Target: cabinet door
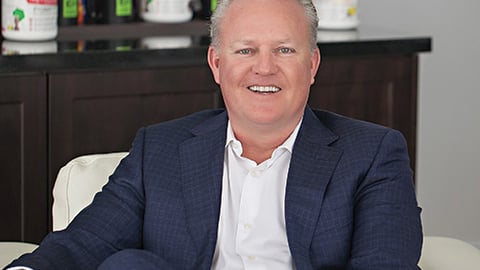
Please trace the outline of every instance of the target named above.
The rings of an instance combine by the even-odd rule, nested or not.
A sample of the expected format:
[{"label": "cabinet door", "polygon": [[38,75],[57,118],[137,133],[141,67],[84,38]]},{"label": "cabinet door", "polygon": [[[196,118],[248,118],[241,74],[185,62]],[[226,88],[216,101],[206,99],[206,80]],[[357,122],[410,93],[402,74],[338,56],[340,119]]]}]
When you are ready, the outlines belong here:
[{"label": "cabinet door", "polygon": [[143,126],[175,118],[204,109],[222,107],[220,93],[207,66],[199,67],[188,67],[145,70],[111,71],[64,73],[53,73],[49,75],[49,113],[50,117],[49,134],[50,159],[49,176],[52,185],[60,167],[74,157],[85,154],[119,151],[128,151],[137,130]]},{"label": "cabinet door", "polygon": [[47,174],[46,169],[47,165],[46,156],[46,76],[39,74],[7,76],[0,76],[0,207],[1,218],[0,227],[0,240],[38,242],[44,237],[48,230],[47,212]]},{"label": "cabinet door", "polygon": [[412,168],[415,168],[416,123],[417,97],[417,55],[383,55],[382,56],[342,57],[328,57],[323,60],[310,95],[309,104],[313,107],[325,109],[355,118],[373,122],[394,128],[402,132],[406,139],[408,144]]}]

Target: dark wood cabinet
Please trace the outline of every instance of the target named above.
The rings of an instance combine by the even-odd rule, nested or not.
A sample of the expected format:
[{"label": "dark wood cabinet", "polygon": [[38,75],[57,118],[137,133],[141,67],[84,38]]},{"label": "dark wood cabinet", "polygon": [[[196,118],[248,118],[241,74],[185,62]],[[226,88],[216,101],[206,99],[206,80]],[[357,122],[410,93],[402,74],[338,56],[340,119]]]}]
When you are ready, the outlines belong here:
[{"label": "dark wood cabinet", "polygon": [[[223,107],[221,95],[206,64],[200,65],[176,66],[145,69],[53,71],[45,75],[39,74],[0,77],[1,90],[0,101],[1,155],[1,199],[0,208],[5,220],[0,227],[0,240],[25,240],[37,243],[49,230],[51,222],[52,189],[59,169],[73,158],[84,154],[128,151],[135,134],[140,127],[175,118],[204,109]],[[325,109],[352,117],[374,122],[401,130],[408,143],[413,169],[415,162],[417,55],[392,55],[342,56],[324,57],[309,99],[310,106]]]},{"label": "dark wood cabinet", "polygon": [[174,68],[139,70],[63,73],[52,73],[48,75],[49,81],[49,129],[50,177],[53,178],[60,167],[73,157],[88,153],[96,153],[128,150],[136,132],[140,127],[175,118],[204,109],[219,107],[220,94],[207,67]]},{"label": "dark wood cabinet", "polygon": [[316,78],[316,81],[311,91],[309,103],[312,107],[320,108],[355,118],[372,122],[391,127],[402,132],[407,141],[410,155],[411,167],[415,169],[416,141],[417,93],[417,73],[418,55],[396,55],[377,55],[342,57],[326,57],[322,60],[322,64]]},{"label": "dark wood cabinet", "polygon": [[[0,101],[1,155],[1,211],[4,218],[0,228],[0,240],[25,240],[37,243],[49,230],[51,222],[52,189],[59,169],[73,158],[84,154],[128,151],[136,132],[140,127],[175,118],[204,109],[223,107],[221,95],[206,64],[163,67],[145,69],[53,71],[46,74],[25,75],[0,77],[1,90]],[[407,140],[413,168],[415,163],[417,55],[389,54],[391,55],[337,56],[324,57],[309,99],[310,106],[327,110],[392,127],[401,131]]]},{"label": "dark wood cabinet", "polygon": [[222,103],[219,91],[207,66],[202,65],[182,68],[162,68],[158,69],[90,72],[62,72],[49,74],[49,153],[49,189],[52,189],[58,170],[70,160],[75,157],[91,153],[101,153],[121,151],[128,151],[136,132],[140,127],[180,117],[201,110],[220,107]]},{"label": "dark wood cabinet", "polygon": [[[52,188],[59,169],[73,158],[84,154],[127,151],[139,127],[176,118],[199,110],[223,107],[220,92],[206,63],[206,22],[167,25],[143,23],[122,25],[67,27],[60,29],[58,43],[74,41],[76,48],[84,48],[89,39],[104,38],[137,38],[152,35],[169,35],[181,33],[193,37],[189,48],[151,49],[138,48],[129,52],[103,51],[49,54],[30,56],[0,56],[0,163],[0,240],[39,242],[51,229]],[[309,102],[311,107],[324,109],[348,116],[381,124],[400,130],[406,138],[410,153],[412,168],[415,168],[417,99],[417,75],[418,53],[430,50],[430,38],[387,38],[378,38],[378,32],[362,29],[354,39],[344,41],[318,42],[322,53],[322,63],[311,91]]]},{"label": "dark wood cabinet", "polygon": [[46,130],[47,126],[46,103],[46,76],[40,74],[28,74],[0,76],[0,208],[1,217],[0,228],[0,240],[17,240],[35,242],[40,241],[48,230],[47,202],[46,197],[49,191],[46,184],[47,178],[46,143],[47,135]]}]

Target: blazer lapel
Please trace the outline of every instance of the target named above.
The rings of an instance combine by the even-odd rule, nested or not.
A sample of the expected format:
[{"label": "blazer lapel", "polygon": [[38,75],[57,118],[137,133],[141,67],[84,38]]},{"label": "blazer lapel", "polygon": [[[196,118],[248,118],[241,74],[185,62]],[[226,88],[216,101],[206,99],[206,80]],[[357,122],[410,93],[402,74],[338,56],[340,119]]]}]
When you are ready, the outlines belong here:
[{"label": "blazer lapel", "polygon": [[226,137],[226,130],[227,120],[226,113],[222,113],[209,120],[191,131],[195,136],[180,145],[180,153],[182,170],[183,188],[187,225],[195,246],[199,253],[199,259],[202,260],[201,264],[207,264],[211,263],[216,243],[218,222],[220,210],[221,192],[221,185],[223,172],[224,148]]},{"label": "blazer lapel", "polygon": [[[288,176],[285,203],[285,213],[287,232],[290,248],[295,261],[308,261],[309,249],[327,185],[342,152],[329,146],[338,137],[322,124],[311,110],[307,108],[305,112],[303,123],[296,140],[293,152]],[[195,135],[180,145],[180,154],[182,170],[183,188],[187,225],[200,259],[202,265],[210,265],[216,245],[218,222],[220,212],[221,194],[221,187],[223,172],[224,150],[226,135],[227,116],[224,112],[191,131]]]},{"label": "blazer lapel", "polygon": [[325,191],[334,170],[340,158],[342,151],[329,146],[333,142],[337,139],[337,136],[324,126],[311,110],[307,108],[305,113],[303,122],[295,143],[288,175],[285,203],[285,210],[287,234],[292,255],[296,262],[308,262],[309,252],[309,247],[311,242],[322,204]]}]

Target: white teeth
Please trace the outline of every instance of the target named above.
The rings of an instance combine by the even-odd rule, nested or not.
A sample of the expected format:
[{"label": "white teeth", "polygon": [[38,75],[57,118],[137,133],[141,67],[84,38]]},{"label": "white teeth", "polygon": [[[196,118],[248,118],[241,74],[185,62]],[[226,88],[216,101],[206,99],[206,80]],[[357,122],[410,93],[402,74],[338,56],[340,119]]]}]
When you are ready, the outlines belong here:
[{"label": "white teeth", "polygon": [[280,88],[273,86],[260,86],[254,85],[256,86],[251,86],[247,88],[251,90],[251,91],[261,93],[274,93],[280,91]]}]

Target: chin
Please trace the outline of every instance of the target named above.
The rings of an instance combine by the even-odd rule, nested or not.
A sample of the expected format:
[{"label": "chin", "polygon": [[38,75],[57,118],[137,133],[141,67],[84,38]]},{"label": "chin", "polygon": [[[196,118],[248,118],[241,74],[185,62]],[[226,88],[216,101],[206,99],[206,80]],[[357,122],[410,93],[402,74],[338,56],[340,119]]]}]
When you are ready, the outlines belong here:
[{"label": "chin", "polygon": [[283,120],[282,119],[280,116],[276,115],[267,115],[266,114],[259,116],[260,115],[255,115],[255,116],[251,118],[251,122],[260,125],[274,125],[279,123]]}]

